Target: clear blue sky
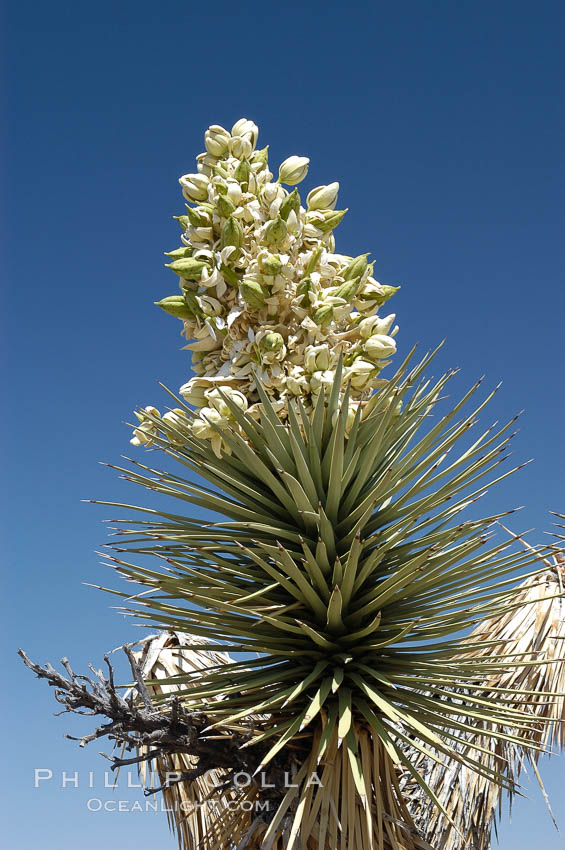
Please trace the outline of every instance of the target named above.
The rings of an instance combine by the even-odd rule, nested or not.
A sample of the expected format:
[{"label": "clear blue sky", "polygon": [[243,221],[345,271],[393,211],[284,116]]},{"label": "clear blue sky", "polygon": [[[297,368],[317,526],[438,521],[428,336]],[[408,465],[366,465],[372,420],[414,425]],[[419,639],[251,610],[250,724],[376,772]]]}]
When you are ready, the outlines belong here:
[{"label": "clear blue sky", "polygon": [[[77,668],[101,661],[102,651],[132,638],[133,627],[109,608],[110,599],[80,583],[111,581],[92,551],[104,541],[103,509],[81,504],[80,498],[141,498],[97,463],[130,451],[123,422],[137,403],[166,402],[155,383],[160,379],[175,388],[187,378],[187,363],[173,321],[151,305],[175,287],[161,254],[177,245],[178,229],[171,216],[183,212],[177,176],[193,170],[205,127],[214,122],[230,127],[242,115],[256,120],[275,164],[291,153],[312,157],[308,186],[340,180],[340,205],[351,209],[338,232],[338,249],[353,255],[371,249],[379,281],[404,286],[395,299],[403,350],[419,339],[426,348],[448,337],[437,368],[461,365],[460,389],[485,372],[488,386],[505,381],[487,419],[506,419],[525,406],[515,459],[537,461],[490,496],[489,509],[527,504],[513,528],[536,528],[530,539],[539,542],[551,525],[547,510],[565,510],[563,431],[563,253],[558,240],[563,221],[563,3],[550,1],[438,2],[259,3],[102,2],[4,3],[6,218],[3,286],[5,369],[3,381],[4,524],[3,637],[4,711],[5,846],[22,850],[70,850],[103,846],[175,848],[162,815],[87,813],[88,788],[60,790],[60,771],[104,771],[97,744],[82,752],[61,737],[69,722],[52,718],[53,694],[18,665],[14,649],[21,644],[41,662],[68,654]],[[502,829],[502,848],[562,847],[538,796],[516,804],[513,826]],[[553,759],[546,769],[547,784],[564,829],[563,763]],[[33,790],[33,767],[52,767],[58,781]]]}]

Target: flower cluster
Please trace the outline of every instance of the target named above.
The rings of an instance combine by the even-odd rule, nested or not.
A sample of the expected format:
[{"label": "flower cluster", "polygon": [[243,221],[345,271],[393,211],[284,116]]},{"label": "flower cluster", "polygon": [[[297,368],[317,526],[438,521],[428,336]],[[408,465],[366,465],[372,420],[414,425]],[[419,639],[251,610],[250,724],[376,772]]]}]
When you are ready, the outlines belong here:
[{"label": "flower cluster", "polygon": [[343,387],[350,385],[350,420],[380,382],[378,376],[396,350],[394,313],[381,318],[377,312],[399,287],[381,285],[373,278],[373,263],[368,263],[368,254],[352,257],[336,253],[333,232],[348,210],[336,210],[339,183],[312,188],[303,203],[296,187],[306,176],[310,159],[292,155],[281,164],[277,181],[268,168],[268,148],[257,149],[258,128],[251,120],[241,119],[229,131],[213,124],[205,133],[205,152],[197,156],[197,172],[180,177],[187,213],[177,217],[182,230],[182,245],[169,253],[168,267],[178,276],[180,292],[156,302],[164,311],[181,320],[195,375],[179,389],[183,399],[196,408],[197,418],[191,419],[179,408],[160,418],[157,409],[150,407],[138,414],[140,422],[134,433],[133,444],[147,444],[158,430],[174,432],[177,443],[185,432],[211,439],[218,453],[224,443],[217,430],[234,424],[226,396],[250,416],[258,416],[257,381],[262,384],[283,421],[291,403],[299,397],[308,412],[324,388],[333,385],[338,358],[343,357]]}]

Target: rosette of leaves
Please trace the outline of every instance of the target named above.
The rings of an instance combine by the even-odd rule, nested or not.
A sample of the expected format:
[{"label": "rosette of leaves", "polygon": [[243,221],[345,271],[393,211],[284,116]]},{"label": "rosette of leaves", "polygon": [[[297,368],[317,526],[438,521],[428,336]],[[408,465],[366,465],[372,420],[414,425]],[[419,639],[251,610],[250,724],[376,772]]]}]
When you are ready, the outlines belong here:
[{"label": "rosette of leaves", "polygon": [[[505,641],[481,633],[469,640],[469,627],[521,605],[517,576],[540,555],[490,540],[490,528],[501,515],[464,519],[459,514],[511,471],[500,473],[513,423],[487,429],[469,443],[465,438],[490,397],[465,412],[478,384],[441,414],[438,406],[451,372],[430,383],[423,376],[432,354],[412,366],[411,354],[384,388],[377,391],[370,414],[362,420],[360,408],[346,438],[347,389],[340,402],[340,363],[334,387],[320,394],[311,416],[296,401],[283,424],[260,384],[260,418],[252,420],[225,396],[237,427],[221,432],[232,453],[216,457],[208,441],[191,436],[174,445],[155,416],[155,443],[175,465],[173,472],[137,462],[119,471],[129,480],[170,499],[158,508],[128,506],[135,514],[121,526],[119,552],[109,557],[112,565],[141,591],[127,609],[148,626],[183,632],[199,639],[200,649],[227,650],[233,660],[170,679],[193,710],[206,712],[211,735],[247,728],[255,775],[286,769],[293,778],[293,788],[283,788],[268,812],[218,810],[218,822],[207,838],[206,848],[315,848],[319,850],[428,847],[419,837],[399,785],[399,774],[406,773],[449,822],[450,812],[418,768],[422,758],[460,765],[500,787],[512,788],[512,780],[480,753],[490,736],[533,751],[544,749],[538,730],[543,717],[532,717],[521,689],[474,694],[465,684],[503,674],[521,658],[505,651]],[[474,749],[463,745],[481,722],[481,740]],[[241,794],[261,800],[264,793],[259,783]],[[185,512],[190,504],[207,513]]]}]

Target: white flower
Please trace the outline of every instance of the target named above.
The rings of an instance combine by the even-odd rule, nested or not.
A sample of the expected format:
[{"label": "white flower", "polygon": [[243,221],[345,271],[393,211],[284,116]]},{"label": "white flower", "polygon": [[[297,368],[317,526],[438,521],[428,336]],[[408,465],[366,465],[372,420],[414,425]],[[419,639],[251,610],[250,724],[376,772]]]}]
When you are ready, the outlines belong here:
[{"label": "white flower", "polygon": [[279,169],[279,182],[289,185],[295,185],[301,182],[307,175],[310,158],[297,156],[292,156],[283,161]]},{"label": "white flower", "polygon": [[197,407],[203,406],[206,402],[205,391],[206,387],[202,385],[198,378],[193,378],[179,388],[179,393],[187,403]]},{"label": "white flower", "polygon": [[162,420],[170,423],[175,426],[185,426],[187,422],[187,416],[185,411],[179,408],[176,408],[167,412],[163,415]]},{"label": "white flower", "polygon": [[231,143],[232,155],[238,159],[246,159],[250,157],[253,150],[253,145],[250,137],[246,136],[236,136]]},{"label": "white flower", "polygon": [[339,390],[341,399],[349,381],[350,398],[345,427],[347,435],[358,408],[364,416],[371,408],[371,391],[386,384],[378,377],[395,348],[394,314],[380,318],[377,312],[398,288],[377,283],[367,253],[354,257],[336,252],[334,232],[344,213],[335,212],[339,183],[316,186],[302,202],[297,188],[291,191],[281,185],[295,186],[307,175],[309,159],[293,155],[282,162],[276,183],[268,166],[268,146],[257,152],[258,127],[243,117],[229,131],[217,124],[208,128],[205,135],[205,152],[197,156],[197,171],[179,178],[185,199],[197,206],[178,218],[182,229],[179,248],[169,254],[180,292],[171,299],[180,305],[181,333],[191,354],[194,377],[180,388],[180,396],[195,409],[197,419],[190,419],[179,409],[166,413],[161,421],[155,407],[139,413],[132,441],[136,445],[149,445],[163,438],[182,445],[183,432],[209,440],[218,457],[230,453],[229,446],[213,426],[239,430],[226,396],[250,417],[261,416],[257,383],[261,381],[278,415],[286,421],[290,399],[300,398],[309,414],[320,391],[335,384],[338,357],[343,354],[345,365]]},{"label": "white flower", "polygon": [[183,190],[183,194],[186,199],[193,202],[205,201],[208,197],[208,188],[209,180],[207,176],[203,174],[198,173],[196,174],[189,174],[182,176],[179,180]]},{"label": "white flower", "polygon": [[275,183],[268,183],[263,188],[261,196],[262,201],[269,206],[278,198],[283,199],[285,195],[284,189],[279,185]]},{"label": "white flower", "polygon": [[319,186],[310,191],[306,198],[307,210],[334,209],[336,204],[339,190],[339,182],[334,182],[326,186]]},{"label": "white flower", "polygon": [[291,395],[302,396],[306,394],[310,391],[310,383],[307,377],[299,367],[293,367],[286,380],[286,386]]},{"label": "white flower", "polygon": [[395,341],[392,337],[382,334],[375,334],[366,341],[364,348],[367,355],[373,359],[383,359],[388,357],[396,352],[396,345]]},{"label": "white flower", "polygon": [[229,132],[219,125],[211,125],[205,133],[205,146],[207,151],[212,155],[216,157],[221,157],[228,151],[231,139]]},{"label": "white flower", "polygon": [[203,174],[209,178],[212,176],[214,167],[217,163],[217,158],[208,153],[202,153],[196,158],[197,162],[197,170],[199,174]]},{"label": "white flower", "polygon": [[335,372],[331,370],[316,371],[311,377],[310,382],[311,388],[314,393],[319,392],[324,387],[331,388],[335,381]]},{"label": "white flower", "polygon": [[239,183],[235,179],[231,179],[227,181],[227,196],[233,203],[237,207],[241,203],[243,196],[243,192]]},{"label": "white flower", "polygon": [[259,131],[258,127],[254,122],[245,118],[241,118],[233,126],[231,132],[232,137],[249,137],[252,145],[252,149],[254,150],[257,142]]},{"label": "white flower", "polygon": [[304,362],[306,371],[310,372],[314,372],[328,369],[331,361],[331,357],[329,347],[326,343],[320,345],[307,347],[304,354]]},{"label": "white flower", "polygon": [[206,392],[206,397],[208,404],[221,414],[220,415],[226,419],[232,418],[232,414],[223,396],[227,397],[243,411],[247,410],[248,404],[247,399],[243,393],[230,387],[222,387],[221,389],[215,388]]},{"label": "white flower", "polygon": [[205,407],[200,410],[200,417],[206,421],[222,429],[228,427],[228,418],[224,416],[216,409],[212,407]]},{"label": "white flower", "polygon": [[377,315],[363,319],[359,324],[359,331],[362,338],[367,339],[375,334],[388,334],[389,331],[395,319],[395,314],[391,314],[383,318],[378,317]]},{"label": "white flower", "polygon": [[213,437],[215,433],[212,427],[205,421],[202,419],[198,418],[194,419],[191,425],[191,430],[195,437],[204,439]]}]

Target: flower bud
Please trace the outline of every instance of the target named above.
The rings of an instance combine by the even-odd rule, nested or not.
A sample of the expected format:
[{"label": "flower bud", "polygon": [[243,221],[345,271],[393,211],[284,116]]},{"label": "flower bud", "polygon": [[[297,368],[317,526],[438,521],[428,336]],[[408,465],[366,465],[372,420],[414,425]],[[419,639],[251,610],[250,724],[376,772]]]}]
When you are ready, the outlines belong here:
[{"label": "flower bud", "polygon": [[238,221],[232,216],[230,216],[223,225],[221,233],[220,244],[222,249],[228,246],[233,246],[239,249],[243,243],[244,236],[242,228]]},{"label": "flower bud", "polygon": [[209,213],[205,210],[199,208],[193,209],[187,205],[187,216],[191,225],[194,227],[202,227],[209,226],[211,221]]},{"label": "flower bud", "polygon": [[322,254],[322,248],[321,246],[312,252],[311,256],[304,270],[306,275],[311,274],[316,268]]},{"label": "flower bud", "polygon": [[285,223],[282,218],[278,217],[277,219],[269,221],[266,226],[264,234],[264,239],[265,243],[276,246],[282,245],[287,235],[287,228]]},{"label": "flower bud", "polygon": [[250,165],[247,159],[242,159],[239,163],[235,171],[234,176],[237,181],[241,184],[247,186],[249,182],[250,172]]},{"label": "flower bud", "polygon": [[306,201],[308,210],[330,209],[334,209],[337,199],[339,188],[339,182],[334,182],[326,186],[320,186],[313,189],[308,193]]},{"label": "flower bud", "polygon": [[190,257],[183,257],[165,265],[182,278],[189,280],[198,280],[200,277],[202,269],[206,266],[206,262]]},{"label": "flower bud", "polygon": [[203,201],[208,198],[208,187],[209,181],[207,176],[203,174],[198,173],[196,174],[188,174],[181,177],[179,181],[183,189],[183,195],[187,200],[195,202]]},{"label": "flower bud", "polygon": [[261,309],[265,304],[265,298],[267,293],[258,281],[252,278],[244,278],[240,285],[240,292],[244,301],[249,308],[256,310]]},{"label": "flower bud", "polygon": [[357,307],[362,313],[373,305],[377,307],[381,306],[401,288],[387,285],[382,285],[370,277],[364,285],[362,290],[357,294],[355,303]]},{"label": "flower bud", "polygon": [[382,334],[375,334],[368,339],[364,345],[364,349],[367,355],[372,359],[384,359],[392,355],[396,352],[396,342],[392,337]]},{"label": "flower bud", "polygon": [[332,294],[336,297],[338,297],[348,301],[352,300],[356,292],[359,285],[359,279],[345,281],[342,285],[338,286]]},{"label": "flower bud", "polygon": [[279,182],[289,185],[295,185],[302,181],[307,176],[309,161],[308,157],[292,156],[283,161],[279,169]]},{"label": "flower bud", "polygon": [[345,280],[362,277],[367,267],[367,259],[370,254],[363,254],[353,259],[342,274],[342,275]]},{"label": "flower bud", "polygon": [[304,277],[297,286],[296,292],[297,298],[304,296],[311,292],[315,292],[315,286],[310,277]]},{"label": "flower bud", "polygon": [[239,283],[239,278],[236,272],[224,263],[220,266],[220,271],[224,280],[233,286],[237,286]]},{"label": "flower bud", "polygon": [[188,246],[182,246],[170,252],[165,252],[165,256],[169,257],[174,260],[186,257],[191,257],[193,252],[192,247]]},{"label": "flower bud", "polygon": [[262,337],[258,346],[264,351],[275,352],[280,350],[284,344],[284,340],[281,334],[276,332],[269,332]]},{"label": "flower bud", "polygon": [[399,290],[400,286],[395,287],[395,286],[386,285],[382,285],[381,288],[382,291],[379,294],[376,299],[379,306],[381,306]]},{"label": "flower bud", "polygon": [[291,212],[298,214],[300,207],[300,197],[296,188],[292,192],[287,195],[282,202],[279,209],[279,215],[283,220],[287,221]]},{"label": "flower bud", "polygon": [[173,216],[174,219],[178,221],[180,227],[183,232],[188,228],[189,224],[189,220],[187,215],[183,215],[179,216]]},{"label": "flower bud", "polygon": [[328,233],[338,226],[348,210],[346,209],[339,211],[330,211],[324,215],[323,219],[314,219],[312,222],[316,228],[324,233]]},{"label": "flower bud", "polygon": [[324,329],[330,324],[333,319],[333,306],[324,304],[316,309],[312,317],[314,322],[320,327]]},{"label": "flower bud", "polygon": [[264,253],[259,255],[257,259],[259,268],[262,274],[273,276],[279,274],[283,266],[283,264],[279,257],[270,253]]},{"label": "flower bud", "polygon": [[227,218],[232,215],[235,209],[235,205],[227,195],[219,195],[216,202],[216,207],[218,212],[221,217]]},{"label": "flower bud", "polygon": [[256,151],[253,155],[251,160],[252,164],[259,164],[265,168],[268,164],[268,150],[269,146],[267,145],[266,147],[260,150]]},{"label": "flower bud", "polygon": [[180,319],[189,319],[194,318],[194,313],[189,308],[183,296],[181,295],[173,295],[164,298],[154,304],[161,307],[168,314]]},{"label": "flower bud", "polygon": [[190,290],[184,290],[184,298],[187,305],[189,309],[193,315],[201,317],[203,314],[203,312],[198,296],[196,296],[195,292]]},{"label": "flower bud", "polygon": [[204,137],[206,150],[215,157],[221,157],[228,151],[231,138],[229,132],[219,125],[211,125],[205,133]]}]

